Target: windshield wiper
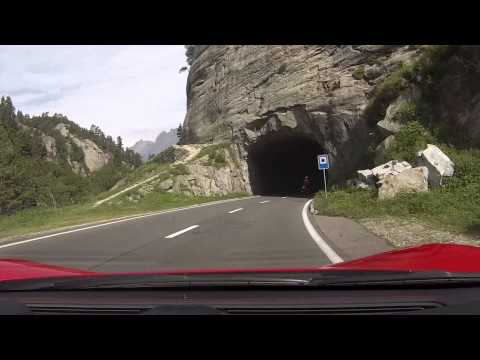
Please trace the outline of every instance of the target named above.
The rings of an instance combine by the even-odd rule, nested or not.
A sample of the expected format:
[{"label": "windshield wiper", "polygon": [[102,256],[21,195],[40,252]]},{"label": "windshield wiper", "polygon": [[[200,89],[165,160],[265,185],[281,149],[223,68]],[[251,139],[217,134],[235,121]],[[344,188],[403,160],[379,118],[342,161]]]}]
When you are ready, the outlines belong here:
[{"label": "windshield wiper", "polygon": [[251,280],[246,279],[242,280],[213,280],[193,281],[189,280],[183,281],[146,282],[138,282],[114,284],[105,283],[71,287],[70,285],[58,287],[55,289],[76,289],[80,290],[103,289],[147,289],[170,288],[185,288],[208,287],[239,287],[262,286],[304,286],[309,284],[309,280],[275,279]]},{"label": "windshield wiper", "polygon": [[139,278],[134,276],[125,278],[119,277],[76,279],[69,279],[45,280],[14,282],[0,284],[0,291],[21,291],[44,290],[84,290],[107,289],[154,289],[177,288],[218,287],[240,287],[263,286],[303,286],[308,285],[310,279],[303,279],[260,277],[217,277],[210,279],[205,277],[198,279],[180,276],[170,276],[155,276],[153,278],[143,276]]},{"label": "windshield wiper", "polygon": [[270,287],[329,288],[387,287],[437,286],[452,285],[462,286],[471,285],[480,285],[480,273],[419,272],[377,271],[330,271],[322,273],[312,273],[282,274],[277,277],[253,274],[193,275],[118,275],[84,278],[77,278],[41,279],[25,281],[13,281],[0,284],[0,291],[66,290],[82,290],[163,289],[232,288]]}]

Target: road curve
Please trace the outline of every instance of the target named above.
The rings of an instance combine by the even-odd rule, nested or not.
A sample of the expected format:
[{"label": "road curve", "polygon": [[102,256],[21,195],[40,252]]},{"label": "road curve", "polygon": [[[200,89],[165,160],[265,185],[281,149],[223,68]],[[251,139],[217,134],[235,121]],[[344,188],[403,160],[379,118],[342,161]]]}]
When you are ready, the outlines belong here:
[{"label": "road curve", "polygon": [[36,241],[0,248],[0,258],[10,258],[30,260],[48,264],[86,270],[116,272],[161,271],[167,269],[232,268],[267,268],[280,267],[285,268],[319,266],[330,264],[329,260],[309,234],[302,220],[302,210],[307,200],[303,198],[288,198],[261,196],[175,212],[165,213],[47,238]]}]

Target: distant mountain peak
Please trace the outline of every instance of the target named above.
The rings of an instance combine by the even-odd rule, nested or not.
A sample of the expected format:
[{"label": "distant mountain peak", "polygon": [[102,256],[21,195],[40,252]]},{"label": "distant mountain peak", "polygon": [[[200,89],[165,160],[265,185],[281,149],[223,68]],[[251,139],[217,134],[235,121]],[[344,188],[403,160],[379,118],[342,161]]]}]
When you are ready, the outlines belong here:
[{"label": "distant mountain peak", "polygon": [[145,140],[139,140],[130,148],[142,156],[143,161],[147,161],[151,153],[155,155],[159,153],[169,147],[178,143],[177,131],[176,129],[172,129],[168,131],[163,131],[156,137],[155,141]]}]

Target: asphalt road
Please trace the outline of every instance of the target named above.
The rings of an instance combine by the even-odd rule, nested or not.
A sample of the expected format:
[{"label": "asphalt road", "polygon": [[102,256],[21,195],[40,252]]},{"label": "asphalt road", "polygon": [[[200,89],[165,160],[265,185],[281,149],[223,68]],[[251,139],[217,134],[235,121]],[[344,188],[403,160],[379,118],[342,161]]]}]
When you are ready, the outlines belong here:
[{"label": "asphalt road", "polygon": [[309,234],[302,219],[302,211],[307,199],[299,198],[266,197],[262,196],[145,217],[37,240],[6,247],[0,247],[0,258],[24,259],[48,264],[94,271],[120,272],[157,271],[168,269],[244,268],[267,268],[278,267],[287,268],[321,266],[331,263]]}]

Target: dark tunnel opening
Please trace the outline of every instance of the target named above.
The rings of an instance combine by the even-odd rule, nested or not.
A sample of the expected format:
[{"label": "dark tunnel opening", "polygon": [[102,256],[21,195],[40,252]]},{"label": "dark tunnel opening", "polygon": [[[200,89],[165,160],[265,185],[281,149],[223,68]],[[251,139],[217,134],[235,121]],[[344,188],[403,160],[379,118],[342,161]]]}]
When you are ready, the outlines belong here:
[{"label": "dark tunnel opening", "polygon": [[[318,191],[323,188],[323,172],[318,169],[317,155],[324,153],[321,145],[316,141],[300,134],[282,133],[275,133],[264,136],[256,143],[251,145],[248,150],[248,163],[252,192],[257,195],[285,195],[304,196]],[[311,182],[311,186],[307,194],[302,191],[305,175],[309,177]]]}]

